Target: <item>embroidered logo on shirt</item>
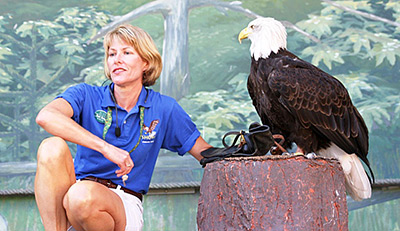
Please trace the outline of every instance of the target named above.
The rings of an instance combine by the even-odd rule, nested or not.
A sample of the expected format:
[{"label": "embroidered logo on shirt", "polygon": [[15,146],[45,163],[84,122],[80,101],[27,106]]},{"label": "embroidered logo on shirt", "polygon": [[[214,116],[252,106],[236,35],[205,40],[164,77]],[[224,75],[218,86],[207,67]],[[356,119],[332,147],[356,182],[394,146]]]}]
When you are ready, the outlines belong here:
[{"label": "embroidered logo on shirt", "polygon": [[94,113],[96,114],[94,115],[96,120],[100,123],[103,123],[104,124],[106,120],[106,114],[108,114],[104,111],[102,110],[98,110]]},{"label": "embroidered logo on shirt", "polygon": [[155,130],[156,127],[159,122],[158,118],[157,120],[153,120],[150,124],[150,125],[148,128],[144,123],[143,127],[144,133],[142,136],[143,143],[153,143],[157,132]]}]

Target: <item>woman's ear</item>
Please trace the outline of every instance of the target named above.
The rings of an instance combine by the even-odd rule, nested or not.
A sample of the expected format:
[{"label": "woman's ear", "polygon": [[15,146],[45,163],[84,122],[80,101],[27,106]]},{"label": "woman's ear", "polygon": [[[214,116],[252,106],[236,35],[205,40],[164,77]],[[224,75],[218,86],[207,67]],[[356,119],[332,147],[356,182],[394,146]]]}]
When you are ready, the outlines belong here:
[{"label": "woman's ear", "polygon": [[149,67],[149,63],[147,62],[145,62],[145,65],[143,69],[143,72],[146,72],[147,71]]}]

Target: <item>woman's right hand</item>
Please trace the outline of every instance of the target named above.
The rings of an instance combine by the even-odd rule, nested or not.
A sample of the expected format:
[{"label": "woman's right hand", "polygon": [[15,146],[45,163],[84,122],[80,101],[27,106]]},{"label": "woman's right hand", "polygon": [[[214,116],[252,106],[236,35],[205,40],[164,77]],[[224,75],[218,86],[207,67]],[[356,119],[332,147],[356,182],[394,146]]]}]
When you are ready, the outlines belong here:
[{"label": "woman's right hand", "polygon": [[109,160],[118,165],[120,169],[116,170],[115,173],[116,173],[118,177],[120,177],[127,174],[131,171],[134,166],[134,164],[128,152],[124,150],[114,146],[106,142],[105,141],[105,145],[102,151],[101,152],[105,158],[106,157]]}]

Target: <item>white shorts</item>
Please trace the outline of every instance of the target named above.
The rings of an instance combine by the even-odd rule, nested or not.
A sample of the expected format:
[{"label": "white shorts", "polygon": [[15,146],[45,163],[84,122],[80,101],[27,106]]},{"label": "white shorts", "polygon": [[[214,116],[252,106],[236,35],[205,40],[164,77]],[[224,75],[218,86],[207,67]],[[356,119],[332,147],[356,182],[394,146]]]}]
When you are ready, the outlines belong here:
[{"label": "white shorts", "polygon": [[126,218],[126,226],[125,230],[128,231],[141,231],[143,227],[143,210],[142,203],[139,198],[133,195],[126,193],[118,187],[116,189],[110,188],[109,189],[113,191],[120,197],[123,202],[125,210]]},{"label": "white shorts", "polygon": [[[143,225],[143,210],[142,203],[139,198],[133,195],[123,192],[119,187],[115,189],[111,188],[109,188],[109,189],[117,194],[121,199],[123,203],[125,209],[126,219],[126,226],[125,231],[142,231]],[[77,231],[72,227],[73,226],[69,227],[68,231]]]}]

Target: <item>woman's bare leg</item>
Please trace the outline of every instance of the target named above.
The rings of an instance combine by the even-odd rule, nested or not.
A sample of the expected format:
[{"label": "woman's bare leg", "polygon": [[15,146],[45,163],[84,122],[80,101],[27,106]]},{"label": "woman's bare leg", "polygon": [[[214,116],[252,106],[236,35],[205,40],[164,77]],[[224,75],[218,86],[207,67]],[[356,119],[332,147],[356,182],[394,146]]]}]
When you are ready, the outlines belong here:
[{"label": "woman's bare leg", "polygon": [[101,184],[91,181],[84,180],[78,182],[71,187],[64,198],[64,206],[67,213],[68,219],[75,229],[79,231],[83,230],[121,231],[125,230],[126,224],[126,217],[123,202],[117,194]]},{"label": "woman's bare leg", "polygon": [[69,226],[65,210],[63,206],[63,200],[64,196],[70,187],[76,182],[73,161],[70,151],[66,142],[62,139],[58,137],[51,137],[43,141],[39,147],[37,158],[37,170],[35,180],[35,195],[36,201],[43,223],[45,230],[54,231],[62,230],[65,231]]}]

